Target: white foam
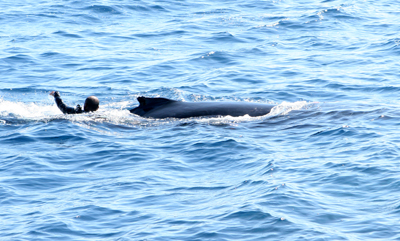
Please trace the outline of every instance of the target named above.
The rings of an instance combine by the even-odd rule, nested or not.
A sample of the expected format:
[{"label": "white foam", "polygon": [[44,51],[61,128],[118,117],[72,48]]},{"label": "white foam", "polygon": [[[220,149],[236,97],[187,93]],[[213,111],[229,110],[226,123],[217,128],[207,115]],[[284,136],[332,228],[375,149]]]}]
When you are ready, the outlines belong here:
[{"label": "white foam", "polygon": [[39,105],[35,103],[31,103],[15,102],[0,99],[0,117],[14,117],[26,119],[36,119],[46,117],[50,115],[55,115],[60,114],[60,112],[56,105]]},{"label": "white foam", "polygon": [[280,104],[272,108],[271,112],[266,116],[270,116],[287,115],[290,111],[294,110],[297,110],[304,109],[311,105],[313,105],[316,103],[311,103],[304,101],[300,101],[292,103],[290,102],[283,102]]}]

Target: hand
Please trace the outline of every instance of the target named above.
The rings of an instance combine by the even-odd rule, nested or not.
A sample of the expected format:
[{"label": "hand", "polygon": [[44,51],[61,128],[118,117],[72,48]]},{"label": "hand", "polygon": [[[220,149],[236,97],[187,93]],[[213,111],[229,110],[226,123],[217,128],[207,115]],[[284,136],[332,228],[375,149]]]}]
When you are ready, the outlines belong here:
[{"label": "hand", "polygon": [[49,95],[54,96],[55,92],[56,91],[52,91],[52,93],[51,91]]}]

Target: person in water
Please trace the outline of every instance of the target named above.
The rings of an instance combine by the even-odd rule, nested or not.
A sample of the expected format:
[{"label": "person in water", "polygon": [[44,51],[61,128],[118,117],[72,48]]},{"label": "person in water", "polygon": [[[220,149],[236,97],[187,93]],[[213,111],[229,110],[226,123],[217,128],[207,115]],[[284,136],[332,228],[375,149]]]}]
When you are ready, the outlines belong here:
[{"label": "person in water", "polygon": [[93,112],[99,109],[99,102],[98,98],[94,96],[90,96],[86,99],[83,110],[82,109],[80,105],[77,105],[75,108],[67,106],[62,100],[58,91],[52,91],[49,95],[54,96],[55,100],[56,103],[59,109],[65,114],[78,114],[88,112]]}]

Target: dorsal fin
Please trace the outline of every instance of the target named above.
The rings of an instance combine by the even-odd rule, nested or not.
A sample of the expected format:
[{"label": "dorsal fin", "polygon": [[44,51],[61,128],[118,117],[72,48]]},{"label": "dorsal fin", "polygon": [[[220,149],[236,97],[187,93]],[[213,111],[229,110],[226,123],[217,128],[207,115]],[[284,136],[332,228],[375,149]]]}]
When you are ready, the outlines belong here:
[{"label": "dorsal fin", "polygon": [[174,100],[172,100],[164,98],[149,98],[141,96],[142,97],[138,97],[137,99],[140,104],[140,106],[157,105],[166,104],[172,102],[177,102]]},{"label": "dorsal fin", "polygon": [[148,111],[158,106],[174,102],[177,102],[174,100],[172,100],[164,98],[149,98],[141,96],[142,97],[138,97],[137,99],[140,105],[139,104],[139,108],[143,108],[144,111]]},{"label": "dorsal fin", "polygon": [[140,106],[142,106],[146,105],[146,98],[142,96],[141,96],[137,98],[138,101]]},{"label": "dorsal fin", "polygon": [[147,98],[142,96],[137,98],[138,102],[139,102],[139,106],[130,110],[131,113],[136,114],[142,116],[146,114],[149,111],[160,106],[175,102],[177,102],[177,101],[164,98]]}]

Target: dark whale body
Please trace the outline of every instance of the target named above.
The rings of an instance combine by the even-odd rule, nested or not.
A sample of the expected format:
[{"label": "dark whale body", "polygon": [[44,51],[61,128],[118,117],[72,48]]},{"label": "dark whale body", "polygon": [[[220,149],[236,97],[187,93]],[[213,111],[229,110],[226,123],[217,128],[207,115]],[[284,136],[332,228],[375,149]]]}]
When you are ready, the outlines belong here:
[{"label": "dark whale body", "polygon": [[262,116],[268,114],[274,106],[272,105],[259,103],[245,102],[185,102],[167,99],[165,98],[154,98],[138,97],[137,99],[140,105],[135,108],[130,110],[131,113],[144,117],[159,118],[181,118],[200,117],[207,116],[205,117],[222,116],[231,116],[235,117],[247,115],[254,117],[257,116]]}]

